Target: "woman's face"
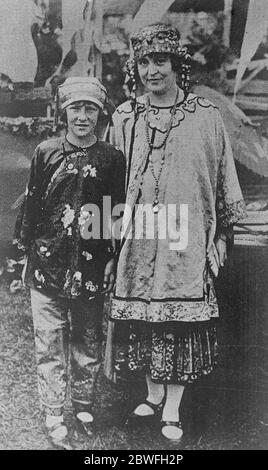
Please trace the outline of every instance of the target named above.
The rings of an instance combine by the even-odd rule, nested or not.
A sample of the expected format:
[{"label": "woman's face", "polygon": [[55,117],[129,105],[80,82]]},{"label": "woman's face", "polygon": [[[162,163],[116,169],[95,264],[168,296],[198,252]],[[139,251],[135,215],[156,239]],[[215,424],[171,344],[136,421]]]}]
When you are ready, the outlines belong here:
[{"label": "woman's face", "polygon": [[91,102],[87,101],[79,101],[74,103],[73,103],[66,108],[68,128],[68,132],[72,134],[77,138],[85,138],[93,134],[97,123],[99,112],[99,107],[95,104]]},{"label": "woman's face", "polygon": [[176,73],[172,70],[172,66],[170,56],[167,54],[158,53],[154,53],[143,57],[139,60],[137,64],[138,68],[138,72],[142,83],[150,92],[157,94],[164,94],[172,87],[176,86]]}]

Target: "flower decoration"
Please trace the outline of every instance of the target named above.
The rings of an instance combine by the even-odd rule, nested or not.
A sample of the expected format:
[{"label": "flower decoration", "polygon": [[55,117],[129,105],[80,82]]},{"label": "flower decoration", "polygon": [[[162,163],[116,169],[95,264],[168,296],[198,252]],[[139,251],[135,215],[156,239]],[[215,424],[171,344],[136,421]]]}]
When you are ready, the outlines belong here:
[{"label": "flower decoration", "polygon": [[45,282],[45,278],[44,276],[39,269],[36,269],[34,274],[36,279],[39,283],[44,284]]},{"label": "flower decoration", "polygon": [[80,271],[76,271],[74,274],[72,279],[71,294],[72,297],[76,297],[79,296],[82,283],[82,274]]},{"label": "flower decoration", "polygon": [[83,176],[86,177],[87,177],[89,173],[91,177],[95,178],[96,176],[96,168],[91,166],[89,163],[88,165],[84,166],[83,169],[83,174],[84,172]]},{"label": "flower decoration", "polygon": [[15,272],[15,267],[17,263],[17,261],[10,258],[6,258],[6,271],[10,273]]},{"label": "flower decoration", "polygon": [[75,212],[73,208],[72,210],[69,204],[66,204],[65,206],[65,210],[64,210],[62,219],[61,219],[64,226],[64,228],[68,228],[72,223],[74,219],[75,215]]},{"label": "flower decoration", "polygon": [[73,280],[76,281],[81,281],[82,277],[82,273],[80,271],[76,271],[73,276]]},{"label": "flower decoration", "polygon": [[87,223],[90,219],[90,217],[92,217],[95,215],[92,212],[88,211],[84,210],[86,209],[81,208],[80,213],[78,220],[78,224],[81,226],[82,226]]},{"label": "flower decoration", "polygon": [[83,255],[86,259],[86,261],[88,261],[92,260],[93,257],[92,254],[86,251],[83,251],[82,253],[82,257]]},{"label": "flower decoration", "polygon": [[91,280],[90,280],[86,282],[85,285],[86,290],[91,291],[89,292],[93,292],[95,293],[98,289],[98,285],[94,285]]},{"label": "flower decoration", "polygon": [[[37,136],[40,136],[44,138],[48,137],[52,132],[53,125],[51,120],[45,117],[23,117],[21,116],[16,118],[1,116],[0,119],[0,129],[7,131],[15,135],[21,135],[25,136],[29,138]],[[65,123],[58,123],[57,131],[63,130],[65,127]]]},{"label": "flower decoration", "polygon": [[78,169],[75,168],[71,170],[68,169],[67,172],[69,174],[78,174]]},{"label": "flower decoration", "polygon": [[69,163],[67,166],[67,173],[70,174],[78,174],[78,169],[74,167],[74,164],[73,163]]},{"label": "flower decoration", "polygon": [[19,291],[23,290],[24,287],[22,281],[19,279],[14,279],[11,283],[9,287],[10,293],[14,294]]}]

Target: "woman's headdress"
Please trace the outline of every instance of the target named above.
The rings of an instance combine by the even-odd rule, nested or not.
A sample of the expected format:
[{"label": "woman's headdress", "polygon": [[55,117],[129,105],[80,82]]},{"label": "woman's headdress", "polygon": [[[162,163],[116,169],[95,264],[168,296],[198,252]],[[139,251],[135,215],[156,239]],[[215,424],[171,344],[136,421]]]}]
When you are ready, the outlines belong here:
[{"label": "woman's headdress", "polygon": [[138,60],[149,54],[156,53],[166,53],[171,54],[176,58],[177,58],[181,65],[181,85],[184,90],[188,91],[190,78],[189,77],[191,65],[190,64],[191,57],[186,46],[181,45],[180,35],[177,29],[171,25],[161,24],[156,24],[154,25],[146,26],[132,35],[131,40],[130,38],[133,51],[133,58],[128,60],[126,66],[127,72],[130,78],[133,83],[134,91],[136,86],[135,79],[135,66]]}]

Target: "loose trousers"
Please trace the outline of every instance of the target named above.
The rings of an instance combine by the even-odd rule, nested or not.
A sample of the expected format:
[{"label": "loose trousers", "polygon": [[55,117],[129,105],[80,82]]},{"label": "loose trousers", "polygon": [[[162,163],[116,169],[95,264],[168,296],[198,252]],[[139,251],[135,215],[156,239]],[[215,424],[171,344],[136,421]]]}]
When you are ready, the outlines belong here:
[{"label": "loose trousers", "polygon": [[95,386],[101,363],[102,335],[102,321],[103,301],[102,296],[92,300],[83,299],[71,300],[58,297],[53,297],[32,289],[31,296],[37,363],[38,386],[41,403],[45,409],[46,413],[57,415],[62,413],[62,409],[65,404],[68,384],[70,384],[71,398],[74,404],[92,406],[94,398]]}]

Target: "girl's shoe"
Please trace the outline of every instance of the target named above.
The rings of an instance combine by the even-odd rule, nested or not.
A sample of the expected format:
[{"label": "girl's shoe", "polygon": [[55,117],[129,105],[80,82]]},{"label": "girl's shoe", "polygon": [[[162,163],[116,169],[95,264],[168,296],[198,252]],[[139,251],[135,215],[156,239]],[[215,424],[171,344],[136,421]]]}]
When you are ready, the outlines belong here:
[{"label": "girl's shoe", "polygon": [[[65,450],[73,450],[73,447],[70,441],[67,425],[63,422],[57,422],[52,426],[48,427],[47,425],[46,428],[46,434],[52,445],[58,449]],[[65,436],[64,434],[64,429],[66,432]]]},{"label": "girl's shoe", "polygon": [[162,420],[160,421],[161,427],[161,432],[162,436],[168,440],[169,442],[180,443],[182,439],[183,433],[182,426],[180,421],[166,421]]},{"label": "girl's shoe", "polygon": [[75,415],[76,422],[79,429],[83,434],[90,438],[93,436],[93,428],[94,418],[90,412],[88,411],[77,411]]}]

